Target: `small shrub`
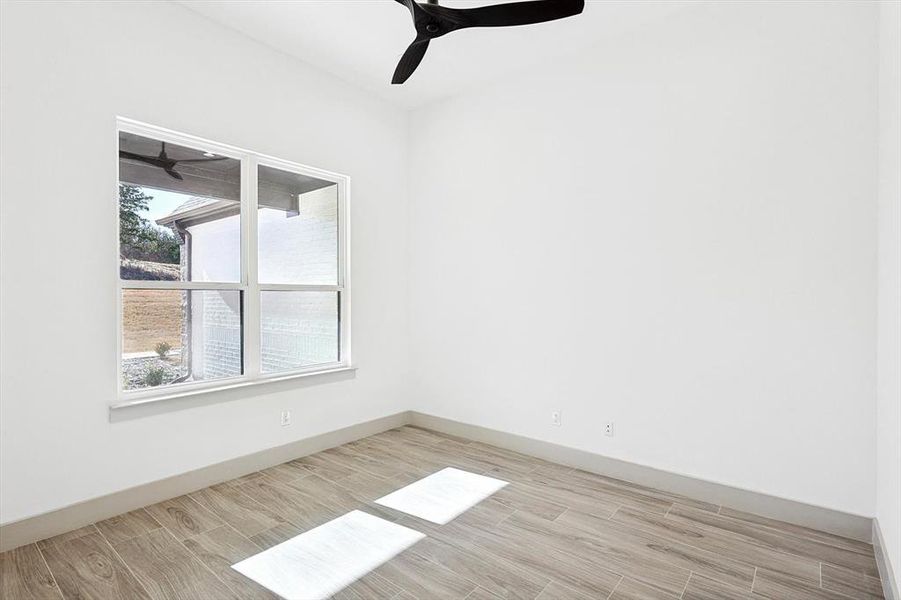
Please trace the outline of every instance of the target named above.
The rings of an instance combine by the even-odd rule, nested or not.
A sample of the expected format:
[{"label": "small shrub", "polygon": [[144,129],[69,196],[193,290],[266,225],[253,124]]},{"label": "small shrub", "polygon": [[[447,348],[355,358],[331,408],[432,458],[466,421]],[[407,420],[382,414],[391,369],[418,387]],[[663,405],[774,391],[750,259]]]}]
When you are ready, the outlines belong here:
[{"label": "small shrub", "polygon": [[165,358],[171,349],[171,345],[166,342],[161,342],[155,345],[155,351],[161,359]]},{"label": "small shrub", "polygon": [[166,370],[161,367],[150,367],[144,377],[144,383],[149,386],[157,386],[162,385]]}]

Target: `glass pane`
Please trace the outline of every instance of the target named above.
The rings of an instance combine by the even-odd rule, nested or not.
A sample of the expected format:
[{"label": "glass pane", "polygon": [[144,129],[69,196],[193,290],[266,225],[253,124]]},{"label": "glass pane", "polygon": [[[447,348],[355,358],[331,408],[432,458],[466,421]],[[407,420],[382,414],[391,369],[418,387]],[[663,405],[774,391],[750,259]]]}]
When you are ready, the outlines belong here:
[{"label": "glass pane", "polygon": [[238,376],[243,373],[242,354],[242,300],[240,291],[180,290],[131,290],[123,290],[122,361],[123,389],[129,390]]},{"label": "glass pane", "polygon": [[119,207],[120,277],[125,280],[205,281],[240,282],[240,160],[124,132],[119,133]]},{"label": "glass pane", "polygon": [[263,291],[261,295],[261,361],[262,371],[267,373],[290,370],[311,365],[339,362],[339,296],[337,292]]},{"label": "glass pane", "polygon": [[260,165],[258,176],[258,209],[259,282],[266,284],[314,284],[337,285],[338,243],[338,202],[337,185],[332,182]]}]

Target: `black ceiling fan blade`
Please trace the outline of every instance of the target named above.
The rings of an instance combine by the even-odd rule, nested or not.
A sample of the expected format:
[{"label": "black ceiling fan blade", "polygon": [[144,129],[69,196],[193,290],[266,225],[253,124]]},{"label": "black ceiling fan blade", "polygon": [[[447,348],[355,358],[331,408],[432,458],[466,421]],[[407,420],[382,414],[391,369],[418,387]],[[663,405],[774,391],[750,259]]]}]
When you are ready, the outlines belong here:
[{"label": "black ceiling fan blade", "polygon": [[417,12],[423,12],[419,5],[415,0],[397,0],[395,1],[403,5],[408,8],[408,9],[415,18],[417,16]]},{"label": "black ceiling fan blade", "polygon": [[[170,161],[155,157],[137,154],[128,151],[120,150],[118,157],[127,159],[139,161],[164,170],[170,177],[179,180],[183,180],[182,175],[173,168],[178,161]],[[216,160],[214,159],[205,159],[208,160]]]},{"label": "black ceiling fan blade", "polygon": [[158,163],[158,157],[154,156],[150,156],[142,155],[134,153],[128,151],[120,150],[119,153],[119,157],[142,162],[150,164],[154,164]]},{"label": "black ceiling fan blade", "polygon": [[420,64],[424,56],[429,45],[429,39],[420,40],[416,39],[408,48],[402,56],[397,66],[392,80],[392,84],[402,84],[408,79]]},{"label": "black ceiling fan blade", "polygon": [[222,156],[220,157],[212,157],[193,159],[183,159],[174,161],[175,163],[180,164],[200,163],[211,162],[215,161],[228,160],[229,157]]},{"label": "black ceiling fan blade", "polygon": [[452,9],[444,7],[430,6],[425,7],[426,12],[435,12],[439,17],[452,22],[457,28],[476,27],[494,27],[513,26],[540,23],[564,18],[580,14],[584,9],[584,0],[533,0],[521,2],[506,3],[468,9]]}]

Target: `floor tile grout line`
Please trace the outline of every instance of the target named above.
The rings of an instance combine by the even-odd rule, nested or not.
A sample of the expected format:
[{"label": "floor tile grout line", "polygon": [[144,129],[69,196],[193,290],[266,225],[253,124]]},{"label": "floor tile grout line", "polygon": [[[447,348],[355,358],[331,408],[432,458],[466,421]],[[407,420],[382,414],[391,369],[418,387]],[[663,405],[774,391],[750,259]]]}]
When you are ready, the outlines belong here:
[{"label": "floor tile grout line", "polygon": [[620,575],[620,579],[619,580],[614,586],[610,593],[608,594],[607,599],[608,600],[613,597],[614,593],[616,592],[616,590],[625,579],[625,575]]},{"label": "floor tile grout line", "polygon": [[[240,485],[235,486],[229,486],[240,495],[246,498],[258,506],[265,509],[284,521],[293,525],[290,520],[286,519],[280,515],[276,514],[275,511],[270,508],[249,494],[248,494],[242,490]],[[214,513],[224,524],[225,520],[220,515],[211,508],[208,507],[207,510]],[[267,528],[253,535],[257,535],[273,528],[268,526]],[[196,491],[202,491],[201,489]],[[228,483],[227,481],[223,483]]]},{"label": "floor tile grout line", "polygon": [[[836,594],[843,597],[851,599],[859,598],[859,596],[853,596],[837,590],[830,589],[823,587],[822,582],[822,566],[825,564],[831,564],[829,563],[825,563],[821,561],[820,564],[821,574],[821,578],[820,589],[830,593]],[[859,574],[863,574],[864,576],[868,576],[864,573],[856,573]],[[858,588],[857,592],[858,591],[865,591]]]},{"label": "floor tile grout line", "polygon": [[[711,530],[720,535],[734,536],[742,542],[764,550],[776,552],[814,563],[821,562],[819,558],[811,555],[803,554],[775,545],[763,542],[749,535],[732,531],[698,521],[689,518],[688,520],[693,526],[705,531]],[[779,534],[797,538],[797,536],[771,528],[766,528]],[[700,546],[696,546],[688,542],[683,541],[682,543],[697,549],[706,549]],[[743,521],[724,516],[723,518],[744,523]],[[829,546],[840,550],[849,551],[834,546]],[[640,509],[633,509],[642,512],[647,512]],[[809,541],[802,538],[801,541]]]},{"label": "floor tile grout line", "polygon": [[681,600],[684,596],[685,592],[687,589],[693,575],[694,574],[692,570],[689,570],[689,576],[684,585],[679,597]]},{"label": "floor tile grout line", "polygon": [[[175,532],[170,529],[164,524],[160,523],[161,528],[167,532],[170,536],[180,543],[184,540],[177,536]],[[143,534],[134,537],[140,537],[145,534]],[[199,535],[199,533],[203,533],[205,532],[200,532],[194,535]],[[192,535],[187,537],[193,537]],[[184,538],[187,539],[189,538]]]},{"label": "floor tile grout line", "polygon": [[[291,484],[292,484],[298,481],[300,481],[309,477],[313,475],[314,474],[308,473],[307,474],[293,478],[289,480],[283,481],[280,483]],[[281,465],[277,465],[275,466],[279,466]]]},{"label": "floor tile grout line", "polygon": [[556,581],[548,577],[548,581],[539,591],[537,595],[536,593],[535,599],[538,599],[551,584],[555,582]]},{"label": "floor tile grout line", "polygon": [[65,596],[63,593],[57,577],[50,566],[42,550],[36,541],[33,544],[38,552],[44,564],[47,569],[58,595],[64,600],[65,600]]},{"label": "floor tile grout line", "polygon": [[[185,494],[181,497],[187,498],[191,502],[196,505],[204,512],[208,514],[223,523],[225,522],[220,516],[200,502],[190,496],[190,494]],[[201,490],[195,490],[196,492]]]},{"label": "floor tile grout line", "polygon": [[[743,524],[753,530],[787,537],[807,543],[820,544],[840,551],[847,552],[869,557],[870,553],[862,553],[847,547],[840,546],[833,543],[827,539],[818,538],[782,529],[776,526],[747,520],[739,517],[718,512],[717,515],[730,522],[735,522]],[[838,535],[829,533],[824,531],[810,530],[816,533],[823,534],[841,539],[847,540],[853,543],[858,541]],[[860,542],[868,546],[872,547],[864,542]],[[721,506],[720,510],[725,507]]]},{"label": "floor tile grout line", "polygon": [[[266,476],[261,470],[257,470],[250,473],[221,482],[222,483],[228,484],[234,487],[238,487],[247,482],[243,482],[240,484],[235,483],[242,479],[247,479],[255,475]],[[212,487],[211,485],[206,487]]]},{"label": "floor tile grout line", "polygon": [[[239,493],[239,494],[250,500],[250,501],[266,510],[275,513],[271,509],[251,495],[247,493],[242,489],[243,485],[232,487]],[[289,519],[280,515],[275,515],[287,523],[297,527],[295,523]],[[265,531],[272,528],[267,528]]]},{"label": "floor tile grout line", "polygon": [[509,519],[510,518],[519,512],[518,509],[514,509],[510,514],[505,516],[499,521],[492,526],[495,527],[499,526]]},{"label": "floor tile grout line", "polygon": [[[674,503],[678,503],[680,499],[698,502],[700,501],[691,497],[674,494],[639,484],[622,480],[598,473],[588,472],[587,473],[605,480],[605,484],[613,487],[622,492],[632,492],[646,496],[650,499],[654,500]],[[551,463],[564,469],[561,475],[569,474],[580,470],[576,468],[557,463]],[[718,513],[722,506],[716,504]],[[540,467],[535,467],[532,472],[538,469]]]},{"label": "floor tile grout line", "polygon": [[[679,547],[686,547],[699,552],[720,556],[717,552],[715,548],[706,547],[699,543],[689,540],[662,538],[657,534],[645,530],[641,527],[617,521],[616,523],[629,530],[634,534],[641,536],[649,536],[660,539],[664,539],[667,543]],[[754,565],[744,560],[727,556],[723,556],[726,560],[748,568],[756,568]],[[635,509],[646,514],[653,516],[653,513],[649,513]]]},{"label": "floor tile grout line", "polygon": [[380,566],[370,572],[366,575],[374,574],[384,579],[390,584],[398,588],[399,592],[392,597],[395,598],[403,594],[409,596],[418,600],[418,597],[409,590],[397,583],[384,576],[375,572],[383,565],[378,565]]},{"label": "floor tile grout line", "polygon": [[[212,570],[200,556],[184,543],[185,541],[176,538],[176,542],[179,544],[192,556],[215,578],[219,581],[238,598],[240,599],[242,596],[240,592],[232,587],[229,582],[224,579],[217,573]],[[185,539],[191,539],[208,532],[202,532]],[[254,541],[247,539],[252,543]],[[240,531],[236,533],[240,535]],[[228,568],[232,568],[230,564]]]},{"label": "floor tile grout line", "polygon": [[[510,559],[495,551],[485,547],[481,546],[476,542],[469,539],[460,542],[460,546],[449,543],[437,538],[432,538],[441,543],[459,548],[461,546],[464,551],[469,551],[475,553],[481,552],[491,556],[494,560],[503,564],[515,571],[528,572],[528,569],[514,560]],[[541,574],[540,576],[548,579],[548,583],[546,583],[544,587],[554,580],[551,576]],[[490,525],[489,528],[493,528],[501,522]]]},{"label": "floor tile grout line", "polygon": [[[701,545],[693,544],[687,541],[679,540],[666,540],[670,543],[676,544],[678,546],[685,546],[704,553],[711,554],[716,554],[715,549],[708,548]],[[754,575],[756,577],[756,566],[738,558],[725,557],[731,562],[751,568],[755,568]],[[655,535],[640,528],[626,524],[622,524],[627,528],[631,529],[638,534]],[[814,559],[808,557],[796,555],[783,551],[785,554],[813,562]],[[502,522],[513,516],[513,513],[504,518]],[[754,545],[766,549],[767,546]],[[635,509],[641,512],[646,512],[639,509]],[[752,578],[752,588],[753,586],[753,576]]]},{"label": "floor tile grout line", "polygon": [[[125,559],[106,536],[100,528],[97,528],[100,535],[103,540],[115,554],[123,564],[141,588],[147,594],[148,598],[152,598],[150,592],[134,571],[130,564]],[[135,539],[135,537],[129,539]],[[139,537],[141,536],[134,536]]]},{"label": "floor tile grout line", "polygon": [[[466,581],[476,586],[467,595],[464,600],[481,586],[459,573],[424,555],[415,551],[415,544],[396,555],[379,567],[389,563],[392,560],[408,552],[415,554],[421,558],[425,562],[433,564],[454,574],[461,579]],[[405,588],[400,584],[390,580],[389,581],[411,596],[416,597],[411,591]],[[378,569],[378,567],[370,572],[371,573]]]},{"label": "floor tile grout line", "polygon": [[[390,478],[383,475],[380,475],[369,470],[365,468],[366,464],[361,466],[357,466],[357,470],[362,472],[368,475],[384,480],[388,480]],[[335,447],[328,450],[334,450],[343,446],[337,446]],[[346,467],[349,468],[351,467]]]}]

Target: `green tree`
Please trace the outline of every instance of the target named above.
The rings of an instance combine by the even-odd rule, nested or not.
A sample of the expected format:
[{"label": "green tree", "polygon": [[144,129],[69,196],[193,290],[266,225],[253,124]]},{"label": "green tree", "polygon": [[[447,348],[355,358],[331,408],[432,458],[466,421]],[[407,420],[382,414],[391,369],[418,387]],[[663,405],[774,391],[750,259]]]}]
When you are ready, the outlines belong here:
[{"label": "green tree", "polygon": [[150,224],[146,224],[140,231],[133,248],[136,256],[132,257],[138,259],[171,264],[178,264],[180,260],[180,249],[179,240],[171,230],[157,228]]},{"label": "green tree", "polygon": [[171,264],[178,264],[180,260],[180,250],[179,239],[172,231],[156,227],[141,215],[141,211],[146,211],[152,198],[141,187],[123,184],[119,184],[120,254],[124,258]]},{"label": "green tree", "polygon": [[119,231],[120,245],[123,249],[133,243],[147,222],[139,213],[146,210],[152,197],[145,194],[143,188],[119,183],[119,216],[120,226]]}]

